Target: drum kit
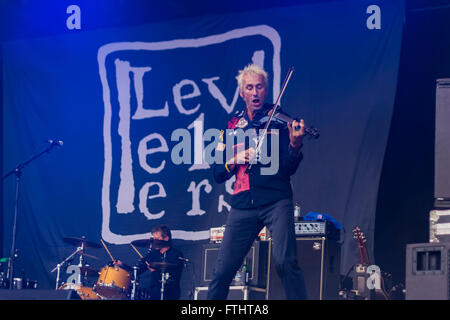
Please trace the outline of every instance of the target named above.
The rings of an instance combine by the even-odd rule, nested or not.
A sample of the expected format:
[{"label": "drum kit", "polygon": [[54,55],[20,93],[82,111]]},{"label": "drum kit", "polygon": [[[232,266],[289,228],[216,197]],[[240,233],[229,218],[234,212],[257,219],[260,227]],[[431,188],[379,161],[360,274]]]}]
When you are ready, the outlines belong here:
[{"label": "drum kit", "polygon": [[[86,253],[86,248],[101,248],[101,245],[88,240],[84,237],[69,237],[62,240],[77,249],[61,262],[57,264],[51,272],[57,272],[56,281],[56,290],[75,290],[82,300],[133,300],[137,299],[138,287],[138,270],[136,266],[132,268],[133,270],[132,274],[125,268],[112,262],[117,261],[111,254],[105,243],[101,240],[102,245],[107,252],[112,261],[99,270],[92,267],[85,263],[84,256],[98,260],[95,256]],[[155,239],[149,239],[147,240],[139,240],[133,241],[130,245],[142,259],[143,257],[136,247],[144,247],[148,249],[154,249],[158,250],[164,248],[169,247],[169,242]],[[161,271],[161,300],[164,296],[164,285],[169,277],[168,272],[177,265],[164,262],[157,262],[159,263],[146,262],[148,268]],[[79,261],[77,266],[68,266],[75,272],[60,286],[61,268],[77,254],[79,255]],[[96,283],[91,287],[87,285],[88,277],[97,277]]]}]

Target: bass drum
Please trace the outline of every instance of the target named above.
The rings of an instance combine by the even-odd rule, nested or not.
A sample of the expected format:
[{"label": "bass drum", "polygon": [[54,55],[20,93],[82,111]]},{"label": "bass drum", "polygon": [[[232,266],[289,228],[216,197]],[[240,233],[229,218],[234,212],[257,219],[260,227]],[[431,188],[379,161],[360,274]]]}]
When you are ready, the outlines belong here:
[{"label": "bass drum", "polygon": [[75,284],[70,283],[66,283],[59,287],[58,290],[75,290],[82,300],[100,300],[101,298],[100,296],[96,294],[93,290],[93,288],[80,286]]}]

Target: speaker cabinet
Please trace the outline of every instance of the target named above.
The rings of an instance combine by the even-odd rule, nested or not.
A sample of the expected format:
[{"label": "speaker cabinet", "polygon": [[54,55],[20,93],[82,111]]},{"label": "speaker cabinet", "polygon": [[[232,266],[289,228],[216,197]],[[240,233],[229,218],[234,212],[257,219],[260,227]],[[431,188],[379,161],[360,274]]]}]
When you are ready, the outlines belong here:
[{"label": "speaker cabinet", "polygon": [[0,289],[0,300],[81,300],[81,298],[75,290],[50,290],[32,289],[14,290],[4,289]]},{"label": "speaker cabinet", "polygon": [[436,90],[435,139],[435,173],[434,189],[435,207],[450,207],[450,126],[448,125],[450,122],[450,78],[445,79],[436,79]]},{"label": "speaker cabinet", "polygon": [[406,279],[405,288],[406,292],[405,296],[406,300],[449,300],[449,283],[450,279],[449,274],[449,257],[450,243],[423,243],[419,244],[407,244],[406,257]]},{"label": "speaker cabinet", "polygon": [[[331,240],[324,237],[298,237],[296,240],[298,262],[303,271],[309,301],[310,300],[335,300],[339,298],[339,293],[338,295],[340,276],[340,246],[336,240]],[[280,279],[275,269],[272,259],[270,259],[270,266],[268,274],[267,300],[281,300],[285,299],[285,293]],[[271,256],[272,245],[269,246],[269,256]]]},{"label": "speaker cabinet", "polygon": [[[268,253],[269,241],[255,241],[250,249],[243,262],[248,266],[249,276],[247,285],[255,287],[265,288],[267,283],[268,257]],[[207,287],[212,280],[213,273],[221,243],[211,243],[203,245],[202,266],[202,277],[199,284],[201,286]],[[239,285],[233,281],[232,285]]]}]

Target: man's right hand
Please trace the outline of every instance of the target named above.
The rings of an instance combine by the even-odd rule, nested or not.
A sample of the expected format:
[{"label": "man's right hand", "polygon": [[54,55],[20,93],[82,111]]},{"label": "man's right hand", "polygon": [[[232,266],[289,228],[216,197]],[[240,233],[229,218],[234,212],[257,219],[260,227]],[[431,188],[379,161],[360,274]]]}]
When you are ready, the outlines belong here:
[{"label": "man's right hand", "polygon": [[113,263],[113,265],[122,266],[124,266],[123,262],[120,260],[114,260]]},{"label": "man's right hand", "polygon": [[247,164],[251,162],[252,162],[256,155],[256,150],[253,148],[248,148],[250,149],[243,150],[237,153],[234,157],[227,161],[227,165],[230,170],[233,170],[236,164]]}]

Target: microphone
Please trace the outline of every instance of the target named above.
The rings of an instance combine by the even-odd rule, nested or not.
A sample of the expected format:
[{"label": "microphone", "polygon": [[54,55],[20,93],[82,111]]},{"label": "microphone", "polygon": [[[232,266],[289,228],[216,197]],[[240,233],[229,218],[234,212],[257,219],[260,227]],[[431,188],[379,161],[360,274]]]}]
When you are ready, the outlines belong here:
[{"label": "microphone", "polygon": [[55,146],[59,147],[63,146],[63,141],[59,140],[46,140],[45,142],[50,144],[51,146]]},{"label": "microphone", "polygon": [[185,262],[189,262],[189,259],[181,257],[178,257],[178,259],[184,261]]}]

